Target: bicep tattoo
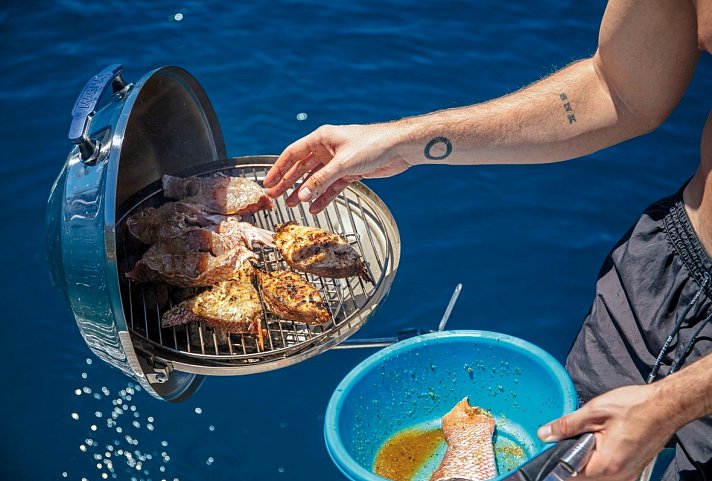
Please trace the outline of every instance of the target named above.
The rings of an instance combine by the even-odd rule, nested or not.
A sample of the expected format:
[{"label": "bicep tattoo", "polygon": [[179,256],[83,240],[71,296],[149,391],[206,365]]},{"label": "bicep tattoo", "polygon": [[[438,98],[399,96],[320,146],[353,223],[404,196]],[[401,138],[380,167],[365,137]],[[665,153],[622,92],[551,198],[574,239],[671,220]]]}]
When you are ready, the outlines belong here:
[{"label": "bicep tattoo", "polygon": [[569,124],[572,124],[576,122],[576,118],[571,105],[566,94],[562,92],[560,94],[560,98],[563,103],[563,107],[566,113]]},{"label": "bicep tattoo", "polygon": [[424,150],[424,156],[430,160],[443,160],[451,154],[452,150],[452,143],[446,138],[441,136],[434,138],[427,143]]}]

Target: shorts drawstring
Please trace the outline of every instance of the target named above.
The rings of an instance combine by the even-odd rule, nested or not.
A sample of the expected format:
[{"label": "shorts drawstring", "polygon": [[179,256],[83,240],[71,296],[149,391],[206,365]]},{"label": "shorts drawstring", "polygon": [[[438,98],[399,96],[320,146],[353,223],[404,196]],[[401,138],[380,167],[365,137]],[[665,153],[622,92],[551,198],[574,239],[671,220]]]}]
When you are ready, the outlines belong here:
[{"label": "shorts drawstring", "polygon": [[[657,377],[659,369],[671,343],[680,330],[682,323],[709,283],[712,277],[709,272],[705,272],[703,281],[694,296],[682,312],[677,317],[676,322],[672,330],[659,353],[651,371],[646,381],[647,384],[653,382]],[[687,344],[681,355],[674,361],[668,374],[673,373],[682,364],[697,340],[702,329],[712,318],[711,312],[700,324]]]}]

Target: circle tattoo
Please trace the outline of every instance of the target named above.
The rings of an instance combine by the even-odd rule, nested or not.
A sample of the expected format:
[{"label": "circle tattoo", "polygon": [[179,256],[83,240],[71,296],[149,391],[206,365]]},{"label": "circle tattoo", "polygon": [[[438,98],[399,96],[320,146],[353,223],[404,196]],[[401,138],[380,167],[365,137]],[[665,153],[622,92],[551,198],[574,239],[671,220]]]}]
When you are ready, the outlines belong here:
[{"label": "circle tattoo", "polygon": [[[424,150],[424,154],[427,159],[434,160],[440,160],[444,159],[450,155],[452,151],[452,144],[447,138],[443,137],[436,137],[429,141]],[[442,150],[440,144],[444,144],[444,152],[435,155],[431,152],[437,145],[436,152]]]}]

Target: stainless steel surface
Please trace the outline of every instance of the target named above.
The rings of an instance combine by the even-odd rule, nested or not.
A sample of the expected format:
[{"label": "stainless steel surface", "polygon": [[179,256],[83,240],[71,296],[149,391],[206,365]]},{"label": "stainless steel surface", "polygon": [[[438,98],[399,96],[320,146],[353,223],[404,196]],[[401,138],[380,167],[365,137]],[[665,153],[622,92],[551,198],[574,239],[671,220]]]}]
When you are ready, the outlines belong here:
[{"label": "stainless steel surface", "polygon": [[[217,117],[201,85],[186,71],[177,67],[162,67],[146,74],[133,85],[122,80],[120,65],[111,65],[90,80],[76,102],[69,138],[75,143],[51,190],[46,217],[46,243],[52,280],[72,311],[80,332],[90,349],[101,359],[138,381],[152,396],[177,402],[190,396],[203,381],[203,375],[231,375],[265,371],[293,364],[333,347],[362,326],[386,296],[397,269],[400,252],[398,231],[391,215],[379,198],[361,183],[354,183],[319,216],[309,215],[302,206],[291,209],[280,198],[273,213],[256,215],[253,220],[257,226],[273,230],[276,224],[294,220],[342,234],[362,254],[376,285],[354,279],[330,279],[307,276],[320,290],[331,309],[333,321],[319,328],[266,316],[265,328],[269,331],[262,346],[254,336],[234,334],[224,335],[202,326],[160,329],[160,315],[167,306],[160,305],[155,287],[129,285],[125,277],[127,258],[121,224],[131,210],[161,201],[160,182],[164,174],[185,176],[227,169],[260,181],[276,156],[264,156],[228,159]],[[258,249],[263,266],[269,270],[285,265],[273,249]],[[190,293],[171,292],[172,303]],[[113,95],[101,94],[111,81]]]},{"label": "stainless steel surface", "polygon": [[458,283],[453,293],[449,302],[442,318],[438,326],[438,331],[442,331],[445,330],[446,326],[455,304],[460,294],[462,288],[462,284]]},{"label": "stainless steel surface", "polygon": [[565,464],[558,464],[544,479],[544,481],[566,481],[577,474],[576,472],[572,472]]},{"label": "stainless steel surface", "polygon": [[588,462],[593,452],[595,445],[595,437],[593,433],[585,433],[579,437],[577,441],[561,458],[558,464],[545,479],[545,481],[563,481],[577,475],[585,466]]},{"label": "stainless steel surface", "polygon": [[[385,347],[400,341],[417,335],[421,335],[426,333],[437,332],[431,330],[411,329],[400,331],[394,337],[347,339],[335,347],[341,349],[366,348],[376,348]],[[438,326],[438,331],[444,331],[452,311],[461,291],[462,284],[458,283],[452,295],[441,320]]]},{"label": "stainless steel surface", "polygon": [[[358,278],[336,279],[302,274],[315,285],[329,305],[333,320],[323,326],[312,326],[279,318],[265,311],[264,345],[260,345],[258,337],[252,334],[227,334],[197,323],[169,328],[160,328],[160,316],[176,303],[194,294],[195,290],[171,288],[164,292],[165,287],[129,282],[123,275],[137,260],[137,254],[127,247],[118,250],[123,309],[136,349],[155,364],[167,366],[174,371],[216,375],[250,374],[279,368],[299,362],[334,346],[358,330],[386,297],[397,269],[400,253],[399,236],[395,222],[387,208],[376,195],[361,183],[353,183],[319,215],[310,215],[302,204],[292,209],[285,204],[286,195],[276,201],[273,211],[262,211],[247,219],[259,227],[274,231],[276,225],[291,221],[321,228],[342,235],[362,256],[375,285]],[[183,172],[170,172],[182,176],[214,173],[219,171],[261,182],[276,156],[259,156],[230,159],[192,166]],[[129,215],[146,207],[159,205],[163,202],[160,183],[156,183],[133,196],[121,209],[121,225]],[[269,271],[288,267],[273,248],[260,247],[255,250],[263,268]],[[125,237],[124,229],[118,228],[118,245],[128,246],[131,241]]]},{"label": "stainless steel surface", "polygon": [[[98,357],[136,380],[152,395],[166,400],[180,400],[194,391],[203,380],[194,374],[171,375],[167,382],[152,384],[149,378],[162,366],[136,353],[126,325],[120,292],[115,237],[116,205],[165,173],[172,173],[192,165],[197,158],[208,161],[226,157],[225,148],[215,114],[203,90],[194,78],[184,70],[176,67],[165,67],[147,73],[132,88],[115,75],[116,66],[110,66],[81,94],[77,103],[86,108],[75,110],[77,122],[69,135],[73,138],[86,136],[101,145],[101,152],[93,165],[83,163],[78,146],[72,149],[51,190],[46,217],[46,245],[53,283],[66,301],[87,344]],[[99,100],[107,79],[111,79],[117,93],[101,104]]]}]

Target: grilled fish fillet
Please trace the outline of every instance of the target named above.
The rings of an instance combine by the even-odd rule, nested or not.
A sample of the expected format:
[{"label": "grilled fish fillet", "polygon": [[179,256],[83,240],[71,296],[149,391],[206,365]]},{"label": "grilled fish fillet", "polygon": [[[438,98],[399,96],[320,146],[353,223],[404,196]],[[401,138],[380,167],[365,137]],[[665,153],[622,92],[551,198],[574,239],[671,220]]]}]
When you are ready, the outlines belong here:
[{"label": "grilled fish fillet", "polygon": [[[125,223],[131,235],[143,243],[150,245],[162,238],[172,237],[191,227],[206,227],[218,224],[223,221],[228,220],[227,216],[216,214],[209,214],[202,206],[181,202],[168,202],[158,207],[150,207],[130,216]],[[240,220],[239,216],[232,220]]]},{"label": "grilled fish fillet", "polygon": [[461,401],[449,412],[442,418],[442,429],[448,445],[443,460],[431,477],[429,481],[442,481],[454,479],[473,481],[483,481],[497,476],[497,470],[492,436],[494,432],[495,425],[493,416],[483,409],[470,406],[467,397]]},{"label": "grilled fish fillet", "polygon": [[137,282],[146,282],[163,283],[181,287],[201,287],[210,286],[222,281],[236,278],[243,263],[249,259],[258,258],[245,244],[240,236],[221,235],[209,229],[196,227],[185,231],[173,237],[161,239],[152,245],[137,262],[132,270],[126,273],[126,277]]},{"label": "grilled fish fillet", "polygon": [[192,227],[184,229],[171,237],[161,238],[150,247],[126,276],[138,282],[158,282],[183,287],[200,287],[235,278],[240,267],[249,259],[256,259],[256,255],[248,248],[260,243],[273,246],[273,233],[245,222],[229,219],[208,227]]},{"label": "grilled fish fillet", "polygon": [[314,286],[298,274],[287,270],[279,270],[271,272],[263,272],[256,268],[257,279],[261,289],[263,300],[268,311],[284,319],[315,325],[325,324],[332,319],[328,306]]},{"label": "grilled fish fillet", "polygon": [[251,266],[247,262],[249,269],[241,268],[237,279],[220,282],[213,287],[175,306],[163,314],[161,323],[162,327],[168,327],[185,324],[192,322],[203,322],[216,329],[233,333],[260,333],[260,327],[262,320],[262,308],[259,296],[253,284],[249,270]]},{"label": "grilled fish fillet", "polygon": [[275,245],[288,265],[297,270],[324,277],[341,278],[356,276],[373,283],[361,258],[354,248],[339,235],[313,227],[299,225],[293,222],[277,226],[274,237]]},{"label": "grilled fish fillet", "polygon": [[245,216],[261,210],[268,210],[274,208],[271,200],[257,183],[246,178],[228,176],[222,173],[218,173],[207,177],[194,177],[182,178],[166,175],[162,177],[163,195],[168,199],[179,199],[186,203],[200,204],[208,211],[228,215],[235,214]]}]

